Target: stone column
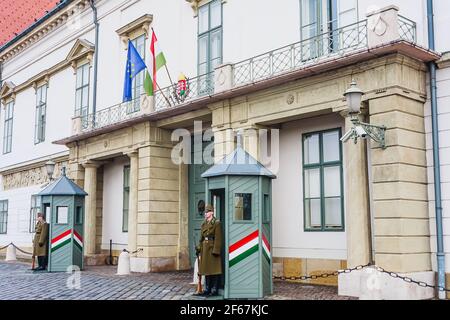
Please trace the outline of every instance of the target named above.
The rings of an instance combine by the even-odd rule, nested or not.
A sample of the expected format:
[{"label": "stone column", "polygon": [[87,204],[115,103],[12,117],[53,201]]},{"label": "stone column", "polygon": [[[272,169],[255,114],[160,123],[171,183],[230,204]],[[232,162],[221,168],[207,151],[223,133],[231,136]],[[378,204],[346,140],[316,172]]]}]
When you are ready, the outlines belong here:
[{"label": "stone column", "polygon": [[235,136],[232,128],[228,128],[220,130],[214,129],[214,162],[220,161],[223,157],[227,155],[233,151],[235,147]]},{"label": "stone column", "polygon": [[139,167],[138,158],[138,151],[133,151],[126,154],[130,159],[130,172],[129,181],[130,185],[129,202],[128,225],[128,250],[133,251],[137,251],[137,217],[138,195],[138,171]]},{"label": "stone column", "polygon": [[[429,284],[434,284],[434,274],[431,267],[431,251],[430,246],[427,181],[427,170],[424,117],[424,102],[401,95],[387,95],[387,96],[369,100],[370,122],[374,124],[386,126],[386,150],[381,149],[375,142],[371,143],[372,194],[373,199],[375,264],[387,270],[400,273],[419,281],[423,281]],[[386,299],[425,299],[433,297],[434,293],[431,288],[423,288],[379,274],[379,278],[381,286],[381,296]]]},{"label": "stone column", "polygon": [[[369,203],[368,185],[366,140],[358,139],[356,144],[352,141],[343,144],[344,156],[343,162],[344,166],[345,181],[346,217],[347,251],[347,267],[351,268],[369,263],[371,254]],[[349,117],[344,112],[345,122],[345,132],[351,129],[353,125]],[[362,120],[362,115],[359,119]]]},{"label": "stone column", "polygon": [[85,190],[88,194],[85,200],[85,204],[84,239],[84,252],[86,256],[94,255],[96,252],[96,222],[97,200],[97,170],[100,164],[90,161],[82,164],[85,169],[85,177],[84,182],[85,186]]}]

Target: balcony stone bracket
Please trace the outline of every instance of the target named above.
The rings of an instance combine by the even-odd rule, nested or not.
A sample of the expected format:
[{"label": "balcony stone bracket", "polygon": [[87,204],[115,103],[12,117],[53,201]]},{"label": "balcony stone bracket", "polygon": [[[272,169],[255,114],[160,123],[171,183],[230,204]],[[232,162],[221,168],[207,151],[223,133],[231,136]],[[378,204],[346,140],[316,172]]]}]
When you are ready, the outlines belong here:
[{"label": "balcony stone bracket", "polygon": [[146,94],[142,94],[140,98],[140,114],[143,115],[150,114],[154,112],[155,110],[155,101],[154,96],[147,96]]},{"label": "balcony stone bracket", "polygon": [[393,6],[388,6],[386,7],[372,11],[366,14],[367,18],[368,46],[370,48],[376,47],[400,39],[398,16],[399,7]]},{"label": "balcony stone bracket", "polygon": [[72,135],[77,135],[81,134],[82,130],[81,121],[81,116],[74,116],[76,117],[72,117],[72,122],[71,131]]},{"label": "balcony stone bracket", "polygon": [[217,93],[225,91],[232,89],[233,85],[233,64],[229,63],[228,63],[217,66],[215,69],[214,76],[214,93]]}]

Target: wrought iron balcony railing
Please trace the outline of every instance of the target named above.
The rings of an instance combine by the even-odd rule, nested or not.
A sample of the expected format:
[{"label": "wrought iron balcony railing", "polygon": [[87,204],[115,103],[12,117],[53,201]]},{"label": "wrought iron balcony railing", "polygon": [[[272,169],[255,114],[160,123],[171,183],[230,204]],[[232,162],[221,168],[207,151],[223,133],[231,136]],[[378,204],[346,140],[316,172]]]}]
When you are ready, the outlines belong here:
[{"label": "wrought iron balcony railing", "polygon": [[173,84],[155,92],[155,110],[158,111],[165,109],[199,98],[203,96],[212,95],[214,91],[214,71],[191,79],[187,78],[185,88],[180,87],[178,84]]},{"label": "wrought iron balcony railing", "polygon": [[139,114],[140,106],[140,97],[139,97],[127,102],[120,103],[94,113],[89,114],[86,116],[81,117],[81,123],[82,131],[89,131],[106,126],[120,122],[134,117]]},{"label": "wrought iron balcony railing", "polygon": [[275,75],[302,67],[311,64],[317,63],[319,59],[336,55],[342,55],[353,50],[367,47],[367,20],[364,20],[305,40],[271,51],[235,64],[233,70],[234,85],[240,85],[266,79]]},{"label": "wrought iron balcony railing", "polygon": [[[234,64],[229,65],[229,74],[231,88],[240,86],[267,79],[284,73],[316,64],[324,60],[342,56],[348,53],[386,43],[384,39],[368,26],[368,19],[309,38],[253,57]],[[156,91],[153,99],[151,108],[146,109],[146,105],[140,106],[143,100],[141,96],[129,102],[121,103],[100,111],[95,114],[91,114],[82,117],[78,132],[86,132],[133,118],[142,114],[141,109],[146,113],[157,112],[181,105],[200,98],[212,95],[217,91],[225,90],[220,83],[214,84],[214,72],[187,79],[184,87],[179,84],[173,84]],[[404,40],[411,43],[416,43],[417,39],[416,23],[400,15],[395,15],[397,20],[397,24],[385,25],[389,29],[390,35],[395,34],[394,39]],[[378,24],[380,20],[376,20]]]},{"label": "wrought iron balcony railing", "polygon": [[416,43],[417,39],[417,30],[416,23],[413,21],[407,18],[400,15],[398,15],[398,20],[399,34],[401,39],[412,43]]}]

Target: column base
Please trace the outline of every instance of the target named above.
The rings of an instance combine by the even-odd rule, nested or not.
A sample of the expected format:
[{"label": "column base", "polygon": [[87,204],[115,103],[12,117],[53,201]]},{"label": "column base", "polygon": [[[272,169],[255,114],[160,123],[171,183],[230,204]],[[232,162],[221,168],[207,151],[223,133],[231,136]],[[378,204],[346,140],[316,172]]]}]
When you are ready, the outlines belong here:
[{"label": "column base", "polygon": [[106,258],[109,257],[109,254],[93,254],[91,255],[85,255],[84,258],[84,265],[87,266],[94,266],[105,265],[106,263]]},{"label": "column base", "polygon": [[[393,278],[387,274],[379,272],[373,267],[368,267],[361,270],[357,270],[350,273],[343,273],[338,276],[338,295],[356,297],[362,300],[416,300],[431,299],[435,297],[435,292],[433,288],[425,288],[413,283],[409,283],[397,278]],[[422,281],[431,285],[435,285],[435,274],[432,270],[427,272],[423,272],[405,273],[400,275],[409,277],[417,281]]]},{"label": "column base", "polygon": [[130,257],[130,272],[135,272],[144,273],[153,272],[176,271],[176,261],[175,257],[163,258],[154,258],[134,257]]}]

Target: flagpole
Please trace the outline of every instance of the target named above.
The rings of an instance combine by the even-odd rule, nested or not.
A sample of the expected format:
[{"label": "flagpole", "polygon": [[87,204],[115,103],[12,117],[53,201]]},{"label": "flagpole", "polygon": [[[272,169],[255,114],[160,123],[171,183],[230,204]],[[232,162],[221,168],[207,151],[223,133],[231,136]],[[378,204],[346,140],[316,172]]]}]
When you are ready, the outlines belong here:
[{"label": "flagpole", "polygon": [[[169,100],[165,95],[163,91],[161,89],[157,82],[155,82],[158,89],[161,93],[171,108],[172,106],[172,105]],[[156,104],[156,101],[155,102]]]},{"label": "flagpole", "polygon": [[[169,72],[167,65],[167,60],[166,63],[164,65],[170,81],[171,85],[175,84],[172,79]],[[152,26],[151,28],[153,33],[154,33],[154,30]]]}]

